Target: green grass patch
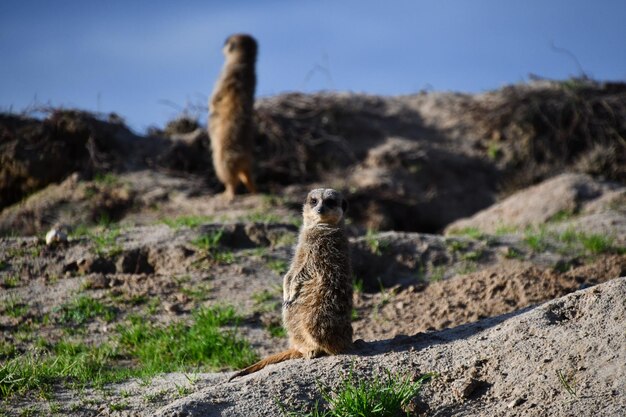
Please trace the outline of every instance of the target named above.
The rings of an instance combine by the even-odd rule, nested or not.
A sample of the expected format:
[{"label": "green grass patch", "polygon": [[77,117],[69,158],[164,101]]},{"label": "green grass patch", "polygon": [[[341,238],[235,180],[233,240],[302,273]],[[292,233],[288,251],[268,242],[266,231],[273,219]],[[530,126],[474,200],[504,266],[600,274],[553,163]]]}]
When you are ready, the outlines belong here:
[{"label": "green grass patch", "polygon": [[613,244],[614,238],[603,235],[595,234],[581,234],[580,240],[584,248],[589,252],[593,254],[597,254],[611,252],[613,249]]},{"label": "green grass patch", "polygon": [[108,405],[110,411],[122,411],[128,408],[128,404],[129,405],[127,400],[122,400],[124,401],[116,401],[109,403],[109,407]]},{"label": "green grass patch", "polygon": [[132,317],[129,325],[120,326],[120,343],[124,350],[139,361],[143,373],[149,375],[163,372],[184,371],[201,367],[213,370],[244,367],[254,362],[258,358],[246,341],[237,335],[236,330],[221,330],[222,325],[236,325],[240,319],[232,307],[211,307],[200,309],[194,313],[192,323],[188,325],[180,321],[163,327],[152,324],[139,317]]},{"label": "green grass patch", "polygon": [[514,226],[501,224],[496,227],[495,234],[496,236],[500,236],[512,234],[516,233],[518,230],[518,228]]},{"label": "green grass patch", "polygon": [[447,268],[444,264],[439,266],[433,267],[429,274],[428,278],[430,282],[435,282],[440,281],[444,279]]},{"label": "green grass patch", "polygon": [[373,229],[368,229],[365,238],[366,243],[372,253],[376,255],[381,255],[388,250],[390,245],[388,241],[382,240],[378,237],[377,233],[372,230]]},{"label": "green grass patch", "polygon": [[562,222],[570,219],[574,217],[574,212],[571,210],[560,210],[555,214],[548,219],[548,222],[555,223]]},{"label": "green grass patch", "polygon": [[277,237],[273,239],[271,243],[273,247],[278,247],[291,246],[295,244],[297,240],[297,235],[294,233],[287,232],[281,234]]},{"label": "green grass patch", "polygon": [[275,324],[273,323],[269,325],[266,328],[270,335],[275,338],[283,338],[287,337],[287,333],[283,326],[279,324]]},{"label": "green grass patch", "polygon": [[466,250],[469,246],[469,242],[453,239],[447,239],[445,242],[447,249],[454,253],[459,252]]},{"label": "green grass patch", "polygon": [[161,221],[165,224],[171,228],[175,229],[179,229],[184,227],[191,228],[195,228],[201,225],[213,222],[214,218],[210,216],[182,216],[172,219],[162,219]]},{"label": "green grass patch", "polygon": [[275,296],[271,291],[264,289],[264,290],[257,292],[253,293],[251,297],[252,299],[257,305],[265,303],[273,300]]},{"label": "green grass patch", "polygon": [[14,344],[6,341],[0,341],[0,360],[13,357],[17,352],[17,350]]},{"label": "green grass patch", "polygon": [[484,237],[484,233],[480,231],[477,227],[467,227],[460,229],[451,231],[452,234],[461,236],[465,236],[478,240],[482,239]]},{"label": "green grass patch", "polygon": [[11,295],[6,298],[2,304],[2,313],[10,317],[19,318],[25,316],[28,312],[29,307],[19,296]]},{"label": "green grass patch", "polygon": [[523,258],[523,254],[517,249],[513,247],[508,247],[505,253],[504,254],[505,258],[510,259],[519,259]]},{"label": "green grass patch", "polygon": [[275,291],[270,291],[265,289],[261,291],[253,293],[251,297],[255,304],[255,309],[260,312],[271,312],[280,309],[281,303],[280,298],[282,289],[276,287]]},{"label": "green grass patch", "polygon": [[563,232],[555,236],[555,239],[567,245],[560,251],[567,252],[574,252],[578,247],[588,254],[595,255],[606,253],[624,253],[626,252],[625,248],[614,245],[615,237],[600,234],[580,232],[573,229],[568,229]]},{"label": "green grass patch", "polygon": [[94,250],[97,255],[103,257],[113,257],[119,255],[122,251],[122,247],[116,242],[120,234],[120,230],[116,228],[102,230],[100,233],[91,233],[89,234],[94,244]]},{"label": "green grass patch", "polygon": [[21,281],[19,276],[17,275],[9,275],[4,277],[3,282],[3,286],[6,288],[14,288],[20,285]]},{"label": "green grass patch", "polygon": [[494,161],[498,159],[499,159],[502,154],[501,145],[493,141],[489,143],[487,150],[487,155],[490,160]]},{"label": "green grass patch", "polygon": [[[285,223],[285,219],[284,216],[280,216],[276,214],[263,211],[257,211],[247,215],[242,218],[243,221],[248,221],[258,223],[263,223],[267,224],[272,223]],[[288,220],[287,222],[291,223],[293,222]]]},{"label": "green grass patch", "polygon": [[0,398],[7,398],[15,394],[22,394],[31,390],[47,391],[59,378],[69,378],[70,381],[82,384],[100,385],[107,382],[112,382],[128,377],[128,372],[123,370],[115,369],[111,366],[112,359],[115,355],[115,349],[107,344],[95,347],[90,347],[83,344],[64,342],[60,342],[49,351],[41,351],[31,352],[14,358],[0,364]]},{"label": "green grass patch", "polygon": [[[101,387],[105,383],[126,379],[132,376],[149,376],[162,372],[204,369],[214,370],[229,367],[240,368],[258,359],[247,343],[236,335],[236,330],[222,330],[220,326],[235,325],[239,319],[231,306],[197,310],[191,324],[175,323],[162,327],[147,323],[143,318],[135,317],[129,326],[118,326],[119,334],[114,336],[114,343],[108,343],[98,346],[89,346],[83,343],[64,341],[53,344],[42,340],[35,343],[29,353],[14,357],[15,349],[4,349],[7,360],[0,363],[0,399],[30,391],[49,392],[51,385],[63,381],[78,387],[91,386]],[[88,313],[81,309],[81,319]]]},{"label": "green grass patch", "polygon": [[359,293],[363,293],[364,291],[364,283],[363,279],[359,278],[354,278],[353,281],[353,288],[354,292]]},{"label": "green grass patch", "polygon": [[116,311],[112,307],[106,306],[97,300],[85,295],[81,295],[68,303],[61,305],[57,310],[59,313],[58,322],[63,323],[72,324],[78,326],[85,324],[88,321],[94,318],[99,317],[105,321],[110,322],[114,320],[116,316]]},{"label": "green grass patch", "polygon": [[88,237],[89,235],[90,237],[92,232],[90,227],[88,225],[84,224],[79,224],[72,229],[69,235],[73,238]]},{"label": "green grass patch", "polygon": [[459,266],[457,267],[456,272],[460,275],[464,275],[476,272],[478,268],[477,269],[477,265],[474,261],[470,261],[466,260],[462,262],[461,262]]},{"label": "green grass patch", "polygon": [[111,173],[98,173],[94,176],[93,181],[98,184],[101,185],[111,186],[118,185],[120,182],[119,178],[115,175]]},{"label": "green grass patch", "polygon": [[267,263],[268,268],[275,272],[279,275],[283,275],[287,270],[288,267],[288,263],[286,261],[278,259],[274,259],[276,260],[272,260]]},{"label": "green grass patch", "polygon": [[380,417],[394,417],[410,414],[408,408],[410,401],[417,397],[423,385],[436,375],[432,373],[426,374],[414,381],[409,375],[393,374],[388,372],[382,377],[378,375],[369,380],[356,378],[351,371],[339,384],[335,391],[327,386],[319,386],[325,406],[316,401],[312,410],[308,412],[296,411],[288,411],[281,405],[284,414],[293,417],[351,417],[355,416]]},{"label": "green grass patch", "polygon": [[548,250],[555,250],[563,254],[580,256],[581,255],[597,255],[607,253],[626,253],[626,248],[614,244],[615,240],[613,236],[594,233],[588,233],[570,228],[560,233],[546,231],[545,227],[533,228],[526,228],[524,240],[529,247],[535,252],[542,252]]},{"label": "green grass patch", "polygon": [[191,288],[187,287],[181,287],[180,292],[184,294],[190,298],[195,301],[201,301],[207,299],[208,296],[211,290],[211,285],[208,283],[201,283],[199,284],[194,284]]},{"label": "green grass patch", "polygon": [[209,259],[217,263],[224,263],[229,264],[234,262],[234,254],[230,251],[222,250],[220,247],[220,242],[223,235],[223,230],[219,230],[204,234],[192,241],[192,244],[205,253],[205,257],[202,259]]},{"label": "green grass patch", "polygon": [[549,246],[548,234],[545,229],[545,228],[541,227],[537,229],[531,228],[526,228],[524,235],[524,240],[527,245],[535,252],[541,252],[546,250]]}]

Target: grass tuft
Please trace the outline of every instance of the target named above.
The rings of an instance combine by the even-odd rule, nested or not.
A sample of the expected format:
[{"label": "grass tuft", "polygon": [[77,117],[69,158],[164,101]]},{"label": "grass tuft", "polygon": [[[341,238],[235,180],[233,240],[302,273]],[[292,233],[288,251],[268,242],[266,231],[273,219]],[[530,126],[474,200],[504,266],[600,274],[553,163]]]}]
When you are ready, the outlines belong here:
[{"label": "grass tuft", "polygon": [[319,402],[314,403],[313,410],[307,413],[287,411],[282,407],[285,414],[292,417],[348,417],[357,416],[380,417],[393,417],[410,414],[408,408],[411,401],[416,398],[423,385],[436,375],[432,373],[426,374],[414,381],[407,375],[386,373],[384,377],[376,376],[371,380],[358,380],[351,371],[340,383],[334,392],[327,386],[321,386],[322,397],[326,405],[321,407]]},{"label": "grass tuft", "polygon": [[560,383],[565,390],[569,395],[573,397],[577,397],[577,394],[575,385],[575,381],[572,376],[568,378],[561,370],[557,370],[556,373],[558,379]]},{"label": "grass tuft", "polygon": [[19,296],[9,295],[4,301],[1,307],[0,306],[0,310],[4,314],[11,317],[18,318],[25,316],[28,312],[29,308],[27,304]]},{"label": "grass tuft", "polygon": [[482,232],[476,227],[467,227],[461,229],[455,230],[454,229],[451,233],[455,235],[466,236],[477,240],[481,240],[484,236],[483,232]]},{"label": "grass tuft", "polygon": [[116,228],[105,229],[100,233],[90,233],[92,239],[94,243],[94,250],[97,255],[103,257],[114,257],[118,255],[122,252],[122,247],[116,242],[120,234],[120,230]]},{"label": "grass tuft", "polygon": [[379,256],[389,249],[390,243],[377,237],[377,233],[372,230],[373,229],[368,229],[365,238],[367,244],[372,254]]},{"label": "grass tuft", "polygon": [[97,300],[85,295],[81,295],[70,302],[65,304],[58,308],[60,315],[58,319],[60,323],[67,323],[79,326],[85,323],[89,320],[96,317],[100,317],[107,322],[110,322],[114,320],[116,316],[116,312],[112,307],[106,306]]},{"label": "grass tuft", "polygon": [[269,333],[271,337],[278,338],[283,338],[287,337],[287,334],[286,330],[282,325],[278,324],[271,323],[271,324],[266,327],[266,328]]},{"label": "grass tuft", "polygon": [[604,235],[594,234],[583,234],[580,236],[580,240],[584,248],[589,252],[593,254],[597,254],[610,252],[613,248],[613,238]]},{"label": "grass tuft", "polygon": [[89,347],[83,344],[77,344],[69,342],[61,342],[52,348],[54,352],[40,351],[32,352],[19,356],[0,364],[0,398],[7,398],[15,394],[22,394],[30,390],[46,390],[59,378],[66,377],[75,382],[84,383],[91,383],[95,385],[118,380],[126,377],[129,373],[113,369],[110,365],[111,358],[115,355],[115,350],[109,345],[103,345],[96,347]]},{"label": "grass tuft", "polygon": [[192,241],[192,244],[205,253],[204,259],[206,258],[218,263],[224,263],[229,264],[234,262],[234,254],[230,251],[225,251],[220,249],[220,244],[223,234],[223,230],[218,230],[213,232],[201,235],[196,239]]},{"label": "grass tuft", "polygon": [[286,261],[280,259],[276,259],[268,262],[267,265],[269,269],[277,273],[277,274],[282,276],[287,270],[288,269],[288,265]]},{"label": "grass tuft", "polygon": [[243,221],[247,221],[251,222],[268,224],[275,223],[285,223],[285,218],[276,214],[263,211],[257,211],[247,215],[242,218]]},{"label": "grass tuft", "polygon": [[353,277],[353,291],[360,294],[364,292],[364,282],[362,278],[359,278]]},{"label": "grass tuft", "polygon": [[112,186],[119,185],[120,183],[120,178],[115,175],[111,173],[98,173],[94,176],[93,181],[96,183],[100,185],[107,186]]},{"label": "grass tuft", "polygon": [[529,247],[535,252],[541,252],[546,250],[549,246],[547,233],[545,229],[542,227],[538,229],[526,228],[524,240]]},{"label": "grass tuft", "polygon": [[3,280],[3,284],[4,288],[14,288],[19,286],[21,282],[20,276],[15,274],[13,275],[9,275],[5,276]]},{"label": "grass tuft", "polygon": [[199,226],[205,224],[209,223],[213,221],[213,217],[207,216],[182,216],[172,219],[162,219],[161,221],[165,224],[171,228],[175,229],[179,229],[185,227],[190,228],[194,228]]},{"label": "grass tuft", "polygon": [[132,356],[138,359],[145,374],[154,374],[163,372],[184,371],[200,366],[204,366],[214,370],[221,369],[225,367],[238,368],[249,365],[257,359],[256,355],[246,341],[237,336],[236,330],[224,331],[220,327],[226,325],[236,325],[239,319],[233,307],[212,307],[198,310],[193,315],[193,322],[189,325],[179,322],[162,327],[146,322],[143,318],[137,317],[131,318],[131,324],[120,328],[120,344]]}]

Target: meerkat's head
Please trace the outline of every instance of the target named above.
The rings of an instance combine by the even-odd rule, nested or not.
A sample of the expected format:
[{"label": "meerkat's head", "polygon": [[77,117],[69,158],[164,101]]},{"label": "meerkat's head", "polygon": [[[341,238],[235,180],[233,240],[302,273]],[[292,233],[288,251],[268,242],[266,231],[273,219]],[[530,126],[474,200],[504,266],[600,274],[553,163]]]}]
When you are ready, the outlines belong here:
[{"label": "meerkat's head", "polygon": [[311,190],[308,194],[303,207],[304,226],[307,227],[321,224],[326,225],[335,226],[343,224],[348,205],[347,201],[340,192],[333,189],[323,188]]},{"label": "meerkat's head", "polygon": [[256,60],[258,46],[256,41],[252,36],[245,34],[235,34],[228,37],[224,43],[223,52],[227,62],[239,62],[254,63]]}]

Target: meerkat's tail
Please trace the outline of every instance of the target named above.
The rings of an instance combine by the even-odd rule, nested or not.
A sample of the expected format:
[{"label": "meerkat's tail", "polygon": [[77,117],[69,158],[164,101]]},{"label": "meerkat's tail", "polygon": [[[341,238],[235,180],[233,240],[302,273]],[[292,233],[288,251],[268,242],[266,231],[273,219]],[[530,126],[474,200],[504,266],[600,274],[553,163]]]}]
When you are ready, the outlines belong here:
[{"label": "meerkat's tail", "polygon": [[303,357],[302,353],[294,349],[291,349],[275,354],[265,358],[258,362],[238,372],[229,379],[229,382],[235,378],[253,373],[258,371],[262,369],[271,364],[279,363],[287,360],[299,358]]}]

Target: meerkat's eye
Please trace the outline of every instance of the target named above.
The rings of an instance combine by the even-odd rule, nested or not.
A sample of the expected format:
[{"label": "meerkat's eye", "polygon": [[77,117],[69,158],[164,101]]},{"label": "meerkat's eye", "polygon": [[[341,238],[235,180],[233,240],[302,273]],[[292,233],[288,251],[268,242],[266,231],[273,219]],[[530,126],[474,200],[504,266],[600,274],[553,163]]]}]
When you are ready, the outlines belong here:
[{"label": "meerkat's eye", "polygon": [[329,199],[325,200],[325,205],[329,208],[335,208],[337,205],[337,201],[334,199]]},{"label": "meerkat's eye", "polygon": [[311,206],[316,206],[318,202],[318,199],[316,198],[311,198],[310,201]]}]

